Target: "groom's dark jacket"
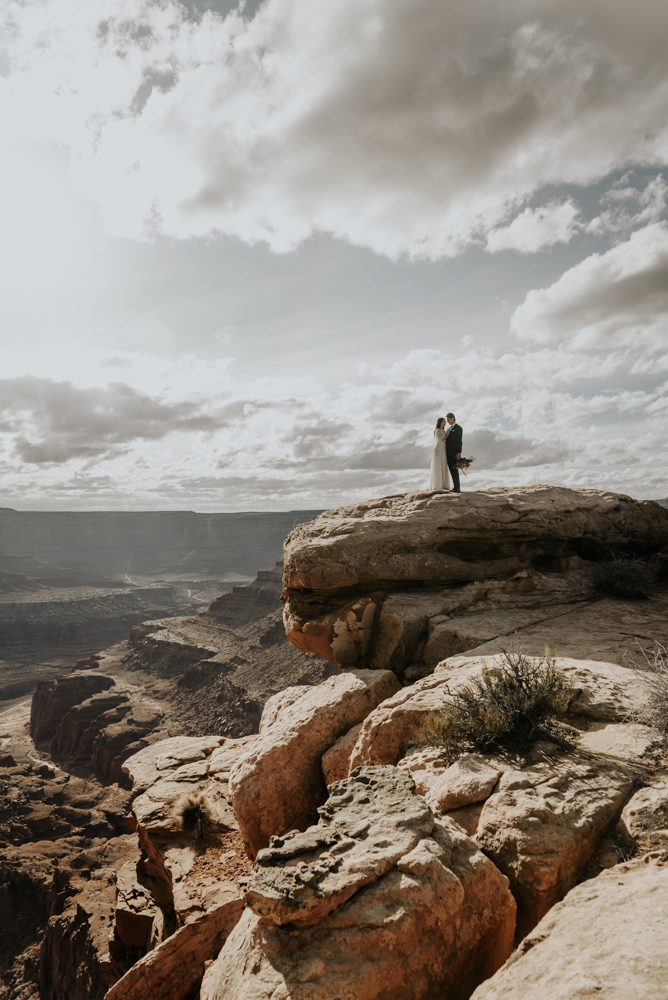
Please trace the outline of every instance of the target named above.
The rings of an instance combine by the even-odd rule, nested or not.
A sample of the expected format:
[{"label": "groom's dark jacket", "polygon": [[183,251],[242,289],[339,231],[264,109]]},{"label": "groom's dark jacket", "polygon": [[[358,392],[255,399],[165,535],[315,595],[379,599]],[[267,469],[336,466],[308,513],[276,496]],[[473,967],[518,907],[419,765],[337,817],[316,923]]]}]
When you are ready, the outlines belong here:
[{"label": "groom's dark jacket", "polygon": [[461,427],[456,422],[451,428],[450,433],[446,441],[446,454],[448,461],[454,461],[461,452],[462,450],[462,438],[463,432]]}]

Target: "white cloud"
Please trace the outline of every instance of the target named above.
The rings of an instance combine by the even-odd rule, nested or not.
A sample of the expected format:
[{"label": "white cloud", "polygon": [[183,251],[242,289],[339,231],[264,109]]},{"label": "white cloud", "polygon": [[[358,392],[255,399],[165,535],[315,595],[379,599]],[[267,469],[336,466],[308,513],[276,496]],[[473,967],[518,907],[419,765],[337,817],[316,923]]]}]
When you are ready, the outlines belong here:
[{"label": "white cloud", "polygon": [[580,209],[569,199],[562,203],[550,202],[536,209],[527,208],[515,217],[509,225],[491,230],[487,237],[487,249],[491,252],[498,252],[504,250],[515,250],[522,253],[534,253],[558,243],[567,243],[575,234],[578,228],[576,224]]},{"label": "white cloud", "polygon": [[33,464],[62,464],[77,458],[93,459],[108,458],[127,451],[130,444],[138,439],[158,441],[173,432],[209,431],[226,427],[236,408],[219,407],[217,414],[205,415],[197,405],[186,401],[170,404],[142,393],[124,383],[113,383],[105,389],[76,387],[70,382],[25,376],[17,378],[0,380],[0,432],[11,436],[14,454],[23,462]]},{"label": "white cloud", "polygon": [[492,242],[525,250],[567,237],[567,210],[525,215],[499,231],[509,213],[546,185],[589,182],[625,165],[666,163],[668,156],[668,64],[660,54],[668,48],[668,27],[663,0],[640,0],[632,6],[601,1],[545,0],[527,7],[525,0],[455,0],[445,4],[437,0],[265,0],[253,19],[208,13],[196,22],[176,0],[9,0],[11,77],[1,83],[0,102],[15,135],[56,141],[71,148],[74,181],[99,204],[109,232],[135,237],[158,229],[180,237],[220,230],[286,251],[319,229],[385,254],[433,257],[452,254],[493,228]]},{"label": "white cloud", "polygon": [[[467,487],[547,481],[666,496],[665,389],[655,372],[668,370],[668,224],[662,221],[668,188],[659,171],[668,160],[668,29],[664,0],[640,0],[635,4],[469,0],[265,0],[254,18],[189,17],[175,0],[7,0],[10,76],[0,80],[0,111],[5,122],[0,197],[7,222],[0,234],[4,315],[33,318],[45,349],[29,353],[19,337],[4,357],[0,437],[1,503],[83,505],[245,507],[320,506],[425,486],[435,418],[453,408],[465,429],[464,450],[476,456]],[[386,255],[437,258],[470,246],[528,254],[570,240],[575,233],[626,241],[584,260],[548,287],[529,292],[511,320],[519,339],[504,338],[500,309],[484,312],[479,284],[468,293],[466,324],[444,297],[444,337],[407,333],[415,345],[461,343],[463,354],[417,349],[399,360],[400,322],[383,339],[365,335],[365,312],[377,306],[379,284],[322,334],[306,315],[296,315],[296,333],[282,340],[271,323],[224,304],[203,336],[238,357],[256,335],[272,378],[256,378],[250,351],[244,371],[231,357],[210,362],[181,353],[179,327],[140,286],[92,281],[85,248],[92,214],[62,180],[63,170],[97,204],[108,232],[139,239],[165,233],[182,238],[222,231],[286,251],[320,230]],[[556,185],[587,185],[628,170],[609,186],[597,218],[587,223],[586,201]],[[68,304],[90,295],[91,330],[68,347]],[[200,281],[169,260],[160,281]],[[251,286],[274,318],[271,282]],[[314,271],[305,270],[306,298],[320,294]],[[491,288],[492,300],[515,301],[513,288]],[[127,313],[106,310],[108,299],[128,297]],[[330,360],[335,354],[348,382],[337,384]],[[315,338],[322,357],[301,350],[308,337]],[[387,359],[355,370],[355,360]]]},{"label": "white cloud", "polygon": [[[83,387],[45,378],[17,376],[1,381],[0,464],[2,483],[0,503],[15,505],[170,507],[176,504],[205,509],[319,507],[426,486],[434,419],[452,407],[464,429],[464,453],[476,459],[466,482],[467,488],[549,481],[661,496],[668,494],[668,470],[662,457],[665,434],[665,373],[643,389],[624,385],[635,350],[585,352],[560,348],[499,354],[473,352],[458,358],[436,351],[414,351],[395,365],[367,367],[344,384],[328,388],[314,379],[254,379],[232,367],[187,357],[172,361],[139,355],[109,355],[128,365],[100,368],[100,355],[87,358],[89,384]],[[578,390],[578,379],[591,381],[592,371],[601,377],[594,391]],[[57,362],[45,357],[44,366],[59,375]]]},{"label": "white cloud", "polygon": [[588,232],[598,236],[607,233],[630,233],[633,229],[660,221],[665,212],[668,199],[668,185],[661,174],[649,179],[644,188],[639,188],[629,183],[629,177],[626,175],[613,184],[601,200],[609,206],[602,213],[591,220],[584,229]]},{"label": "white cloud", "polygon": [[524,301],[513,313],[510,326],[521,338],[545,343],[558,338],[572,339],[573,343],[582,347],[621,344],[665,344],[668,337],[668,223],[655,223],[633,233],[629,239],[602,254],[594,254],[566,272],[549,288],[529,291]]}]

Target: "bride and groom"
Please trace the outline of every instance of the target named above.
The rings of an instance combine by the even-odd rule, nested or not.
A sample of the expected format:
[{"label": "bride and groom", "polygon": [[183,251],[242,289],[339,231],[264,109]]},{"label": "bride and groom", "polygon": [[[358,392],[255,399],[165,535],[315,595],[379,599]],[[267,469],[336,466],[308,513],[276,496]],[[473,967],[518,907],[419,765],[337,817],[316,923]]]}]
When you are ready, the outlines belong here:
[{"label": "bride and groom", "polygon": [[[456,422],[454,414],[450,412],[447,417],[438,419],[434,433],[435,440],[432,457],[429,489],[434,490],[451,490],[459,494],[460,490],[459,470],[456,464],[461,457],[462,447],[462,429]],[[451,488],[450,475],[453,479]]]}]

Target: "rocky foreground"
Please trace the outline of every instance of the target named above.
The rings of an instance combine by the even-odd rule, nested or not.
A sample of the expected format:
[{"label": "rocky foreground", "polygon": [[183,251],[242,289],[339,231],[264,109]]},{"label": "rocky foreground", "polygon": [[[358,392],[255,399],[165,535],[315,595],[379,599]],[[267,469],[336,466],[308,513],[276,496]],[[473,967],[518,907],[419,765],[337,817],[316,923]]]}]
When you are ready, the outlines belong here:
[{"label": "rocky foreground", "polygon": [[[287,536],[285,554],[285,625],[293,647],[279,641],[275,615],[230,629],[219,604],[198,619],[145,625],[135,633],[124,676],[89,665],[67,676],[92,687],[86,697],[68,706],[67,677],[33,701],[33,730],[66,769],[33,774],[33,796],[48,816],[74,822],[78,781],[71,760],[98,761],[96,809],[71,838],[67,865],[57,853],[45,935],[22,955],[38,969],[38,988],[14,968],[5,997],[201,1000],[521,1000],[525,997],[664,998],[668,974],[668,744],[660,732],[641,721],[654,675],[644,654],[668,641],[668,509],[613,494],[537,487],[456,495],[425,492],[328,512]],[[522,751],[453,753],[421,736],[423,721],[495,664],[499,650],[520,644],[524,653],[539,658],[549,646],[568,684],[567,707],[556,738],[543,735]],[[195,727],[197,704],[205,721],[223,680],[254,699],[262,714],[243,731]],[[597,566],[614,554],[641,559],[649,590],[644,600],[601,595]],[[152,670],[152,697],[132,691],[132,681]],[[174,714],[173,691],[190,692],[190,707]],[[18,866],[16,885],[42,899]],[[127,812],[127,834],[108,830]],[[273,648],[304,660],[267,658]],[[24,737],[5,738],[7,758]],[[46,882],[49,853],[40,854]]]}]

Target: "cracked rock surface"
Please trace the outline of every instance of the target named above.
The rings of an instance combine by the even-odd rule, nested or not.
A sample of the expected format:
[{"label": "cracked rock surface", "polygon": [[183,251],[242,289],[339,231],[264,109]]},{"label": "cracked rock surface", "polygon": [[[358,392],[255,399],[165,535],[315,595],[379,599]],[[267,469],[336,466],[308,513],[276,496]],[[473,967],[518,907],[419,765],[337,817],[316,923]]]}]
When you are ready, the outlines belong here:
[{"label": "cracked rock surface", "polygon": [[[352,997],[356,1000],[430,1000],[441,995],[460,1000],[505,960],[511,950],[516,908],[505,878],[471,841],[452,824],[436,821],[406,771],[389,766],[359,769],[351,778],[334,784],[317,826],[273,840],[270,848],[258,855],[258,870],[250,884],[247,899],[250,906],[205,975],[200,992],[201,1000],[310,1000],[314,998]],[[421,951],[416,962],[416,941]]]},{"label": "cracked rock surface", "polygon": [[666,946],[666,927],[668,923],[668,853],[662,852],[616,866],[575,888],[546,915],[499,972],[475,991],[471,1000],[535,1000],[539,996],[554,1000],[583,1000],[598,996],[608,1000],[665,1000],[668,980],[668,950]]},{"label": "cracked rock surface", "polygon": [[281,835],[293,829],[305,829],[315,817],[317,808],[325,802],[327,794],[321,763],[322,756],[342,734],[361,721],[380,703],[398,689],[399,684],[394,674],[388,671],[358,670],[331,677],[316,687],[289,688],[269,700],[263,713],[261,731],[231,771],[229,785],[236,818],[250,857],[268,846],[271,835]]}]

